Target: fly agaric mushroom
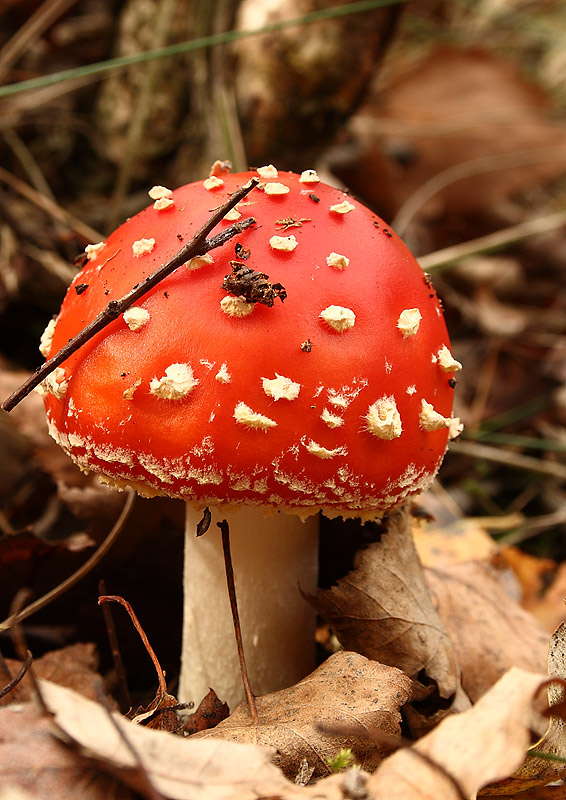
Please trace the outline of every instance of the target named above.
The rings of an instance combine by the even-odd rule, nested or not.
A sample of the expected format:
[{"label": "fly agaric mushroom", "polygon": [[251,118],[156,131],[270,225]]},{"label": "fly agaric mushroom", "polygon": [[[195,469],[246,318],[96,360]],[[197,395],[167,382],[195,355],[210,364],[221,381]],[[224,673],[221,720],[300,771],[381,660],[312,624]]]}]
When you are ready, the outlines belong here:
[{"label": "fly agaric mushroom", "polygon": [[155,203],[123,224],[105,242],[86,247],[86,264],[72,282],[59,313],[42,338],[42,354],[52,356],[112,301],[121,297],[172,256],[234,189],[259,175],[261,182],[220,225],[226,227],[240,214],[254,215],[255,224],[211,253],[190,259],[63,363],[42,385],[51,434],[82,469],[97,472],[113,487],[131,486],[144,495],[166,495],[186,501],[185,621],[180,696],[198,702],[211,686],[232,705],[243,696],[225,586],[219,531],[194,536],[205,506],[229,520],[238,600],[251,683],[259,694],[289,685],[308,672],[313,660],[313,617],[299,590],[314,592],[317,574],[317,514],[374,519],[430,486],[459,421],[452,419],[453,372],[461,367],[452,356],[440,303],[429,281],[401,241],[368,209],[336,188],[320,183],[315,172],[278,174],[272,166],[248,173],[218,176],[171,191],[157,186],[149,193]]}]

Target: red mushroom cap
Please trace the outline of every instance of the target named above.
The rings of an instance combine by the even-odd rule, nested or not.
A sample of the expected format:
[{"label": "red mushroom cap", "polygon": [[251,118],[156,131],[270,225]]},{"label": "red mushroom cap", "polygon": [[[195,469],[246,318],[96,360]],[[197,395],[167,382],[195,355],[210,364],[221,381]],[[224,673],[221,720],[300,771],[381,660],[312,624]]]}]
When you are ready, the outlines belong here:
[{"label": "red mushroom cap", "polygon": [[[44,384],[46,409],[52,435],[82,468],[98,472],[117,485],[129,484],[145,494],[165,494],[203,505],[254,504],[303,513],[381,513],[427,487],[440,467],[450,432],[453,388],[452,372],[461,366],[452,358],[440,304],[428,278],[397,236],[367,208],[341,191],[320,183],[313,171],[299,175],[259,170],[262,181],[237,207],[242,217],[253,216],[257,223],[226,244],[176,271],[74,354]],[[114,299],[120,298],[175,254],[228,196],[257,171],[189,184],[173,192],[157,186],[150,194],[157,202],[120,226],[103,244],[87,247],[88,261],[69,288],[58,316],[44,336],[41,352],[51,357]],[[247,302],[256,295],[265,302]],[[231,225],[230,217],[217,230]]]}]

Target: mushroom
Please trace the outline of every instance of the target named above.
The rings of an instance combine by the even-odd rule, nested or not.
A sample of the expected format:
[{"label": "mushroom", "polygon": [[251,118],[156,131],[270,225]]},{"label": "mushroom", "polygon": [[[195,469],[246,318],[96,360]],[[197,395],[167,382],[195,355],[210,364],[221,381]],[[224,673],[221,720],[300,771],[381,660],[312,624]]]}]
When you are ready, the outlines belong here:
[{"label": "mushroom", "polygon": [[308,673],[314,662],[313,615],[301,593],[314,593],[317,577],[317,514],[375,519],[430,486],[442,460],[450,432],[457,432],[458,422],[451,419],[454,371],[460,366],[451,354],[441,306],[428,278],[397,236],[372,212],[340,190],[321,183],[313,169],[300,176],[270,169],[206,179],[172,191],[158,186],[150,195],[156,202],[123,224],[103,242],[87,248],[86,264],[72,282],[54,324],[42,341],[42,353],[51,357],[113,299],[119,299],[175,253],[227,195],[259,173],[260,183],[220,225],[226,228],[239,212],[254,216],[256,223],[211,253],[189,260],[64,362],[42,386],[51,435],[82,469],[99,473],[102,480],[117,488],[132,486],[143,496],[168,495],[186,502],[185,605],[180,697],[198,702],[211,687],[233,707],[243,696],[226,590],[219,531],[214,524],[204,536],[195,536],[205,506],[230,525],[236,587],[248,669],[255,693],[265,693],[291,684]]}]

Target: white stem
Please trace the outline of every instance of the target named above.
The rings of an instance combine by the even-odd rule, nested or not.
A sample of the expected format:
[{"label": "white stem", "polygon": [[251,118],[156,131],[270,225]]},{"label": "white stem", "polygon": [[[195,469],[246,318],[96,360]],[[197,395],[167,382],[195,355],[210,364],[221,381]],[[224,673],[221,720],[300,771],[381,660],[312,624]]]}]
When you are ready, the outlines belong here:
[{"label": "white stem", "polygon": [[241,507],[238,511],[225,514],[213,510],[212,523],[207,533],[196,539],[196,527],[203,514],[186,505],[183,645],[179,697],[184,702],[191,700],[197,705],[211,687],[233,709],[244,697],[228,595],[220,532],[215,522],[224,519],[228,521],[238,609],[240,617],[245,655],[252,690],[257,696],[292,685],[314,669],[315,646],[314,641],[315,614],[298,590],[311,594],[316,592],[318,572],[318,521],[315,515],[303,522],[296,516],[279,513],[267,516],[254,507]]}]

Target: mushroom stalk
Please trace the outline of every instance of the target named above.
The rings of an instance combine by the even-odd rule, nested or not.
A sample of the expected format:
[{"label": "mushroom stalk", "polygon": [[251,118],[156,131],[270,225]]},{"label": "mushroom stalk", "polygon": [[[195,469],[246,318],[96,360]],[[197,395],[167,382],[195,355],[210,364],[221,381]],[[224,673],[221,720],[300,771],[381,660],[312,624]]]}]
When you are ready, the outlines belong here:
[{"label": "mushroom stalk", "polygon": [[183,701],[191,700],[197,705],[211,688],[233,709],[244,699],[244,695],[228,595],[220,532],[215,523],[219,518],[228,520],[237,600],[247,667],[254,694],[261,695],[292,685],[309,673],[315,667],[315,614],[301,593],[314,594],[317,586],[318,568],[318,520],[316,515],[303,521],[298,516],[279,513],[267,516],[257,507],[247,506],[225,515],[213,510],[213,520],[207,533],[197,539],[196,528],[203,514],[186,505],[183,643],[179,695]]}]

